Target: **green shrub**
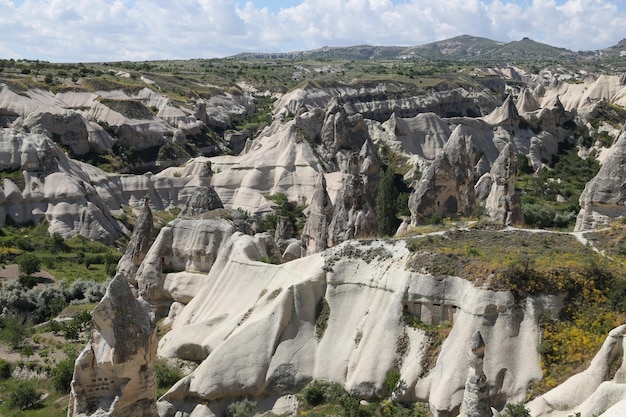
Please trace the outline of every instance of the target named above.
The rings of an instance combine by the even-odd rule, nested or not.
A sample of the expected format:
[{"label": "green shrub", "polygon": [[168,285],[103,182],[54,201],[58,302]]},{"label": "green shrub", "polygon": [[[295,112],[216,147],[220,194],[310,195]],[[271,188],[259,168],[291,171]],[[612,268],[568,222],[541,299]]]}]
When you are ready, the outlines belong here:
[{"label": "green shrub", "polygon": [[161,389],[168,389],[171,387],[182,378],[184,377],[180,370],[170,365],[163,361],[156,361],[154,367],[156,375],[157,387]]},{"label": "green shrub", "polygon": [[73,355],[64,360],[60,361],[56,367],[52,371],[53,386],[58,392],[63,393],[70,393],[70,386],[73,376],[74,369],[74,365],[76,357]]},{"label": "green shrub", "polygon": [[2,319],[0,323],[0,339],[9,345],[12,349],[18,349],[21,347],[28,336],[29,331],[27,326],[19,320],[19,318],[13,315],[10,315]]},{"label": "green shrub", "polygon": [[3,359],[0,359],[0,380],[2,380],[10,378],[12,374],[12,368],[11,364],[7,361]]},{"label": "green shrub", "polygon": [[341,385],[332,381],[318,380],[314,380],[304,387],[301,393],[302,398],[308,406],[313,407],[326,403],[333,402],[338,402],[341,397],[347,394]]},{"label": "green shrub", "polygon": [[248,399],[240,400],[229,405],[227,409],[227,416],[232,417],[251,417],[255,415],[256,409],[256,402]]},{"label": "green shrub", "polygon": [[531,417],[530,412],[522,403],[513,404],[509,403],[510,404],[506,404],[504,411],[502,414],[503,417]]},{"label": "green shrub", "polygon": [[318,340],[322,338],[325,331],[327,327],[330,314],[330,307],[328,303],[325,298],[322,298],[318,304],[316,310],[316,315],[315,336]]},{"label": "green shrub", "polygon": [[36,390],[33,381],[25,380],[19,382],[17,386],[9,396],[8,401],[9,408],[16,408],[22,410],[34,408],[40,404],[41,398],[40,394]]},{"label": "green shrub", "polygon": [[376,200],[376,218],[378,227],[379,235],[384,236],[393,236],[400,224],[400,220],[396,216],[398,211],[397,206],[398,192],[394,184],[395,173],[390,167],[381,174],[378,188],[378,192]]},{"label": "green shrub", "polygon": [[386,397],[390,396],[392,394],[399,384],[401,375],[399,371],[393,370],[392,371],[388,371],[385,378],[384,391],[383,395]]},{"label": "green shrub", "polygon": [[29,276],[39,271],[41,266],[41,260],[35,255],[31,253],[24,253],[17,258],[17,262],[20,274],[23,275]]}]

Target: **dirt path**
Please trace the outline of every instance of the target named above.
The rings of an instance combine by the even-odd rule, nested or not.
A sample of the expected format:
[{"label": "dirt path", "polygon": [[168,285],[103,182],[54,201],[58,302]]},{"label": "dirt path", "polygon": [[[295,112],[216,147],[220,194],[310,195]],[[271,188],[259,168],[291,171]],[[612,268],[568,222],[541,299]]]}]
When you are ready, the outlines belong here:
[{"label": "dirt path", "polygon": [[[11,264],[0,267],[0,280],[8,280],[17,278],[19,275],[19,269],[17,264]],[[51,274],[44,270],[42,270],[32,275],[37,278],[38,284],[47,284],[51,283],[56,282],[56,278]]]}]

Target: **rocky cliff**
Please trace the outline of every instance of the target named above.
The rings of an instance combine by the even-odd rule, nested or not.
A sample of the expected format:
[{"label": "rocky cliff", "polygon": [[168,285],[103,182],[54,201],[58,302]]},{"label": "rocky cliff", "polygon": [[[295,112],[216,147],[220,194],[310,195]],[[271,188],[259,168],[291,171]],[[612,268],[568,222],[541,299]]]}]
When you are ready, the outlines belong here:
[{"label": "rocky cliff", "polygon": [[580,203],[581,209],[578,215],[575,230],[586,230],[608,226],[612,220],[626,215],[626,194],[624,194],[626,169],[626,132],[622,131],[610,150],[599,172],[586,186],[580,197]]}]

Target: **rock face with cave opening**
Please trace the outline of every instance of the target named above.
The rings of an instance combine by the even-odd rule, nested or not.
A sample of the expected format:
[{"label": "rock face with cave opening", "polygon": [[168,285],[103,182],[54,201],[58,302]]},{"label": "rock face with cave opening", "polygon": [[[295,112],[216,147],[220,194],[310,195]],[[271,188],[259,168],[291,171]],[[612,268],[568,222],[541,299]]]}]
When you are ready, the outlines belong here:
[{"label": "rock face with cave opening", "polygon": [[72,379],[68,417],[76,417],[94,415],[117,417],[156,417],[156,379],[154,369],[157,347],[156,327],[151,309],[146,303],[135,298],[124,275],[120,274],[110,283],[105,295],[93,312],[93,328],[90,341],[76,360],[74,374]]}]

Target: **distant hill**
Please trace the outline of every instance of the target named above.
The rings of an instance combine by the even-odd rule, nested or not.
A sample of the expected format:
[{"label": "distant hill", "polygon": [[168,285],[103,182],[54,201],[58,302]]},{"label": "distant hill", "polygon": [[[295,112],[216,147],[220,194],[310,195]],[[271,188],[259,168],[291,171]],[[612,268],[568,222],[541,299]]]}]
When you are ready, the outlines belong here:
[{"label": "distant hill", "polygon": [[600,55],[618,57],[626,57],[626,38],[624,39],[623,39],[615,45],[599,51]]},{"label": "distant hill", "polygon": [[405,58],[418,57],[424,59],[452,59],[457,60],[478,58],[486,54],[503,45],[504,43],[485,38],[468,35],[462,35],[456,37],[419,46],[412,47],[404,49],[403,53]]},{"label": "distant hill", "polygon": [[[423,45],[406,47],[394,46],[378,46],[364,45],[344,47],[324,47],[314,50],[283,53],[246,53],[237,55],[232,58],[249,59],[317,59],[340,60],[411,59],[422,60],[461,60],[470,61],[486,59],[493,60],[564,58],[575,58],[580,55],[565,48],[560,48],[537,42],[528,38],[507,43],[496,41],[490,39],[468,35],[462,35],[456,37]],[[626,41],[621,41],[625,44],[618,50],[626,50]]]},{"label": "distant hill", "polygon": [[502,59],[506,60],[513,59],[529,59],[552,58],[573,58],[577,55],[569,49],[554,47],[546,44],[540,43],[528,38],[524,38],[521,40],[507,43],[483,55],[483,57],[491,59]]}]

